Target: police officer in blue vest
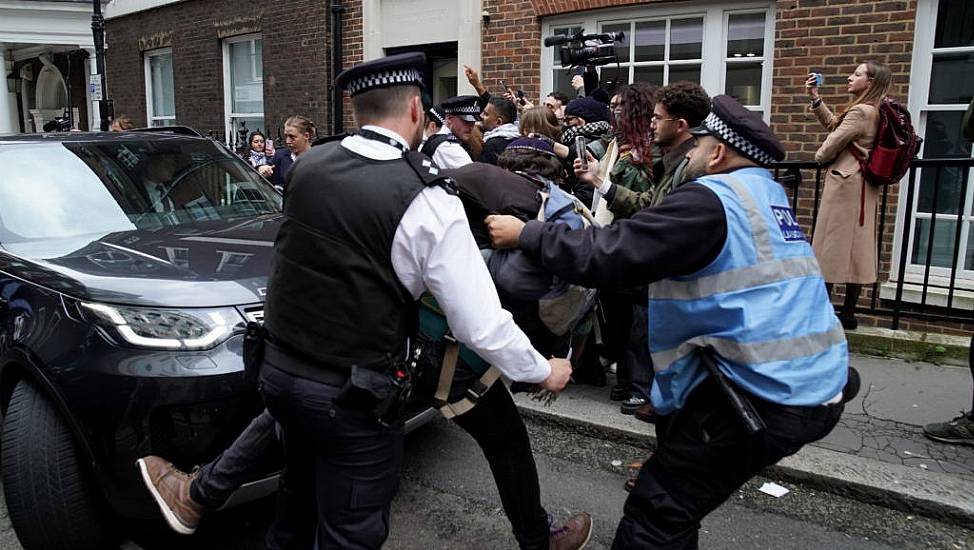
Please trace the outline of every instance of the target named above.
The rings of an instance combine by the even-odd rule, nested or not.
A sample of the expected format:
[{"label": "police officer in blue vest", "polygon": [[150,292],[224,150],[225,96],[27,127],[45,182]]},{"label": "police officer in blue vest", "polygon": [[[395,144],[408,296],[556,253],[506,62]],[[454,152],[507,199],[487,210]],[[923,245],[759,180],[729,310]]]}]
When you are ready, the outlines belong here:
[{"label": "police officer in blue vest", "polygon": [[518,247],[539,259],[548,270],[570,282],[592,287],[649,285],[648,307],[649,345],[656,373],[650,396],[654,406],[664,418],[657,424],[658,448],[644,466],[626,502],[613,549],[696,549],[700,520],[764,468],[829,434],[841,416],[848,369],[846,337],[829,301],[814,255],[796,221],[784,190],[763,166],[782,159],[785,153],[771,130],[759,117],[728,96],[717,96],[703,125],[693,130],[698,142],[688,155],[687,180],[660,204],[607,227],[572,231],[564,225],[523,222],[508,216],[489,216],[487,221],[495,247]]}]

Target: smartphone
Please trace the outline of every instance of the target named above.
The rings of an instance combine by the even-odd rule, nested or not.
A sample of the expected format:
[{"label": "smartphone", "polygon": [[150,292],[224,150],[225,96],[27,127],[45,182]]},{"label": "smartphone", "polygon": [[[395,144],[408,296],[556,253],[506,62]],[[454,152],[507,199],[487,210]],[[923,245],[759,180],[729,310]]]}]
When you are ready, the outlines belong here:
[{"label": "smartphone", "polygon": [[815,77],[815,83],[816,87],[822,87],[824,84],[824,75],[821,73],[813,73]]},{"label": "smartphone", "polygon": [[499,84],[504,92],[508,91],[507,90],[507,87],[505,82],[503,79],[499,79]]},{"label": "smartphone", "polygon": [[582,136],[577,136],[575,139],[575,150],[577,157],[581,160],[582,164],[582,169],[587,172],[588,168],[587,153],[586,143],[586,139]]}]

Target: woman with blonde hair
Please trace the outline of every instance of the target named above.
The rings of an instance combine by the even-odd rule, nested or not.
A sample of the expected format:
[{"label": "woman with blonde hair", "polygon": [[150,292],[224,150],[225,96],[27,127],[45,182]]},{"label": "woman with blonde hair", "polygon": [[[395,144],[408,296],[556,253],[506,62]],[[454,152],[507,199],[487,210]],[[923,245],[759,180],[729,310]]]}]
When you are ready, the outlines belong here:
[{"label": "woman with blonde hair", "polygon": [[829,134],[815,155],[815,160],[824,166],[825,179],[820,208],[814,231],[812,245],[830,293],[835,283],[844,283],[846,287],[844,302],[839,314],[843,327],[852,331],[859,325],[854,315],[862,285],[877,282],[877,248],[876,221],[880,189],[864,181],[860,163],[853,151],[857,150],[862,158],[867,158],[874,145],[879,121],[878,106],[891,89],[892,77],[889,67],[876,62],[868,61],[858,65],[847,81],[847,92],[852,96],[848,104],[835,115],[819,96],[815,73],[810,73],[805,83],[806,90],[811,100],[811,109]]},{"label": "woman with blonde hair", "polygon": [[314,122],[308,118],[300,115],[295,115],[288,118],[285,122],[285,140],[286,148],[279,149],[269,163],[258,168],[259,173],[266,178],[270,179],[271,183],[280,190],[284,190],[285,177],[292,164],[300,155],[309,150],[316,134],[316,128]]}]

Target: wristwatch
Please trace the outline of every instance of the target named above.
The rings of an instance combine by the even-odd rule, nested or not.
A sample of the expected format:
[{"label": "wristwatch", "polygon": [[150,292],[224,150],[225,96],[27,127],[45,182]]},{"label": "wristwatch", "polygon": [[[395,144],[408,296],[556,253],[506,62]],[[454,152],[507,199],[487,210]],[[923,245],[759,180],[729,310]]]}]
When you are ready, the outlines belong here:
[{"label": "wristwatch", "polygon": [[814,109],[821,105],[823,101],[821,97],[819,97],[811,102],[811,108]]}]

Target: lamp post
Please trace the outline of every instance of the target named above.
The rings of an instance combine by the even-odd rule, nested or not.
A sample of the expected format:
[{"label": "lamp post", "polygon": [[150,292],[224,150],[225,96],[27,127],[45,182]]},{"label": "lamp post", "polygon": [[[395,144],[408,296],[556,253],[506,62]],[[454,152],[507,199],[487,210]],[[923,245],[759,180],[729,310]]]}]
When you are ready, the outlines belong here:
[{"label": "lamp post", "polygon": [[96,69],[100,78],[101,92],[102,97],[99,101],[100,127],[101,131],[108,131],[110,122],[112,107],[111,101],[105,98],[107,90],[105,68],[105,24],[101,9],[101,0],[93,0],[93,11],[91,27],[93,32],[93,39],[95,50]]}]

